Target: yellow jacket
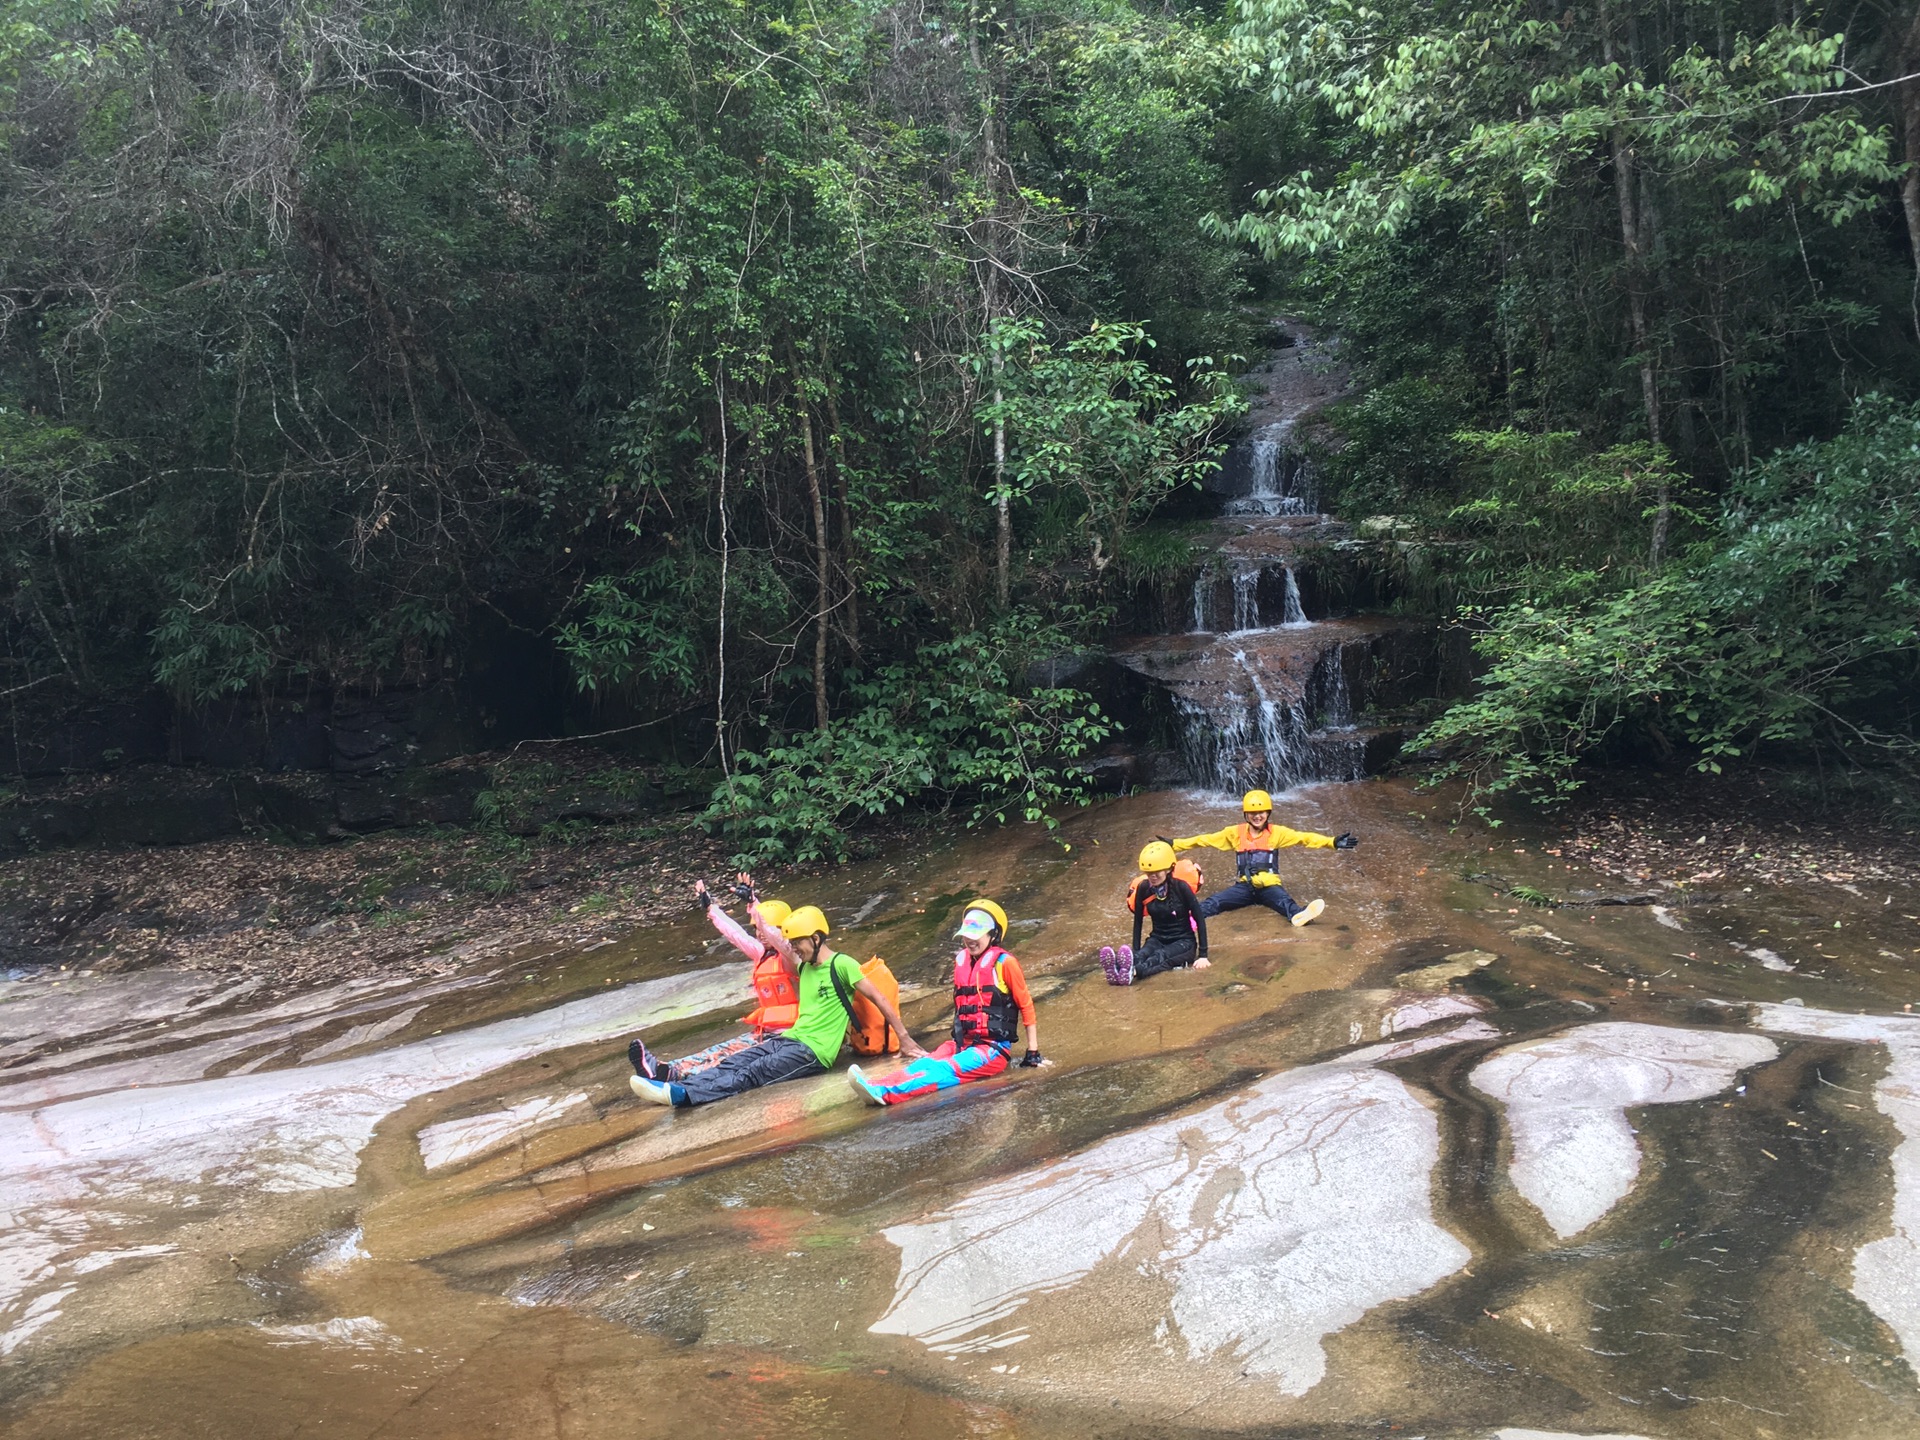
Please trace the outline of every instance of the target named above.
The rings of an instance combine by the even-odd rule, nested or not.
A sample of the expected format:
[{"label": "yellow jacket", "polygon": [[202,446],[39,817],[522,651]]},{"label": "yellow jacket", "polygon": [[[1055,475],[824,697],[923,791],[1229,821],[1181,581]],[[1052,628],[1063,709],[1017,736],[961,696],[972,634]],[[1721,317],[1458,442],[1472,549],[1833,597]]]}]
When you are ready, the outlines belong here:
[{"label": "yellow jacket", "polygon": [[[1232,853],[1251,852],[1261,853],[1299,846],[1310,848],[1333,848],[1334,837],[1314,832],[1298,831],[1272,823],[1256,836],[1243,822],[1228,826],[1217,832],[1173,839],[1171,845],[1176,852],[1198,847],[1214,848]],[[1279,883],[1279,877],[1272,868],[1263,868],[1245,875],[1255,885],[1261,887]]]}]

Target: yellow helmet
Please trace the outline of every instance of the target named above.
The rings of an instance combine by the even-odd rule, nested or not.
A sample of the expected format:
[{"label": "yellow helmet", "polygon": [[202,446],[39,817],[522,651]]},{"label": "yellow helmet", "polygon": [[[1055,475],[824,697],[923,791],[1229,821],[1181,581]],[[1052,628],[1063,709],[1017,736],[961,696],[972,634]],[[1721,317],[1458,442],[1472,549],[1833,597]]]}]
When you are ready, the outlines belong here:
[{"label": "yellow helmet", "polygon": [[776,930],[780,928],[792,913],[791,907],[784,902],[776,899],[767,899],[759,902],[758,909],[761,918],[767,926]]},{"label": "yellow helmet", "polygon": [[1171,845],[1164,841],[1156,840],[1147,844],[1139,854],[1138,863],[1141,870],[1147,872],[1170,870],[1175,862],[1175,853]]},{"label": "yellow helmet", "polygon": [[1273,808],[1271,795],[1266,790],[1256,789],[1244,793],[1242,804],[1243,813],[1271,812]]},{"label": "yellow helmet", "polygon": [[992,919],[1000,935],[1005,936],[1008,926],[1008,921],[1005,911],[996,903],[990,899],[978,898],[968,902],[963,912],[963,923],[956,935],[964,935],[967,928],[965,921],[970,912],[979,911]]},{"label": "yellow helmet", "polygon": [[780,926],[780,932],[784,938],[790,941],[811,936],[827,936],[831,933],[827,918],[817,906],[805,905],[790,912]]}]

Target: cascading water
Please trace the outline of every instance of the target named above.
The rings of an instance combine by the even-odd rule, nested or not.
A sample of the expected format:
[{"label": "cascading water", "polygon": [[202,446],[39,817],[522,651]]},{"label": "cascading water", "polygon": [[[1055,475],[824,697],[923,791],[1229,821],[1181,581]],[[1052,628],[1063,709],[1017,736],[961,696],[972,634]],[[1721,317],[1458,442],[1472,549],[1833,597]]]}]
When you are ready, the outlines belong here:
[{"label": "cascading water", "polygon": [[1245,442],[1249,492],[1227,504],[1225,514],[1245,516],[1305,516],[1315,513],[1317,484],[1314,466],[1292,445],[1292,423],[1282,423]]},{"label": "cascading water", "polygon": [[[1252,433],[1234,446],[1208,488],[1228,501],[1214,529],[1216,547],[1191,580],[1189,636],[1139,637],[1114,652],[1116,660],[1171,698],[1186,769],[1195,782],[1228,791],[1261,784],[1280,789],[1308,782],[1359,778],[1369,759],[1391,753],[1390,737],[1356,722],[1356,711],[1370,709],[1376,682],[1404,685],[1404,660],[1398,656],[1389,671],[1365,662],[1353,666],[1350,695],[1347,650],[1364,662],[1393,628],[1391,621],[1360,622],[1331,613],[1309,618],[1303,584],[1315,588],[1317,613],[1341,592],[1326,579],[1339,572],[1329,544],[1347,535],[1339,521],[1314,513],[1317,476],[1308,449],[1311,418],[1345,393],[1345,377],[1330,346],[1310,336],[1270,363],[1264,397],[1255,404]],[[1308,564],[1320,567],[1309,577],[1295,569]]]},{"label": "cascading water", "polygon": [[1285,567],[1285,586],[1283,624],[1290,627],[1304,627],[1311,623],[1305,615],[1301,594],[1293,568],[1289,565]]},{"label": "cascading water", "polygon": [[1260,623],[1258,598],[1259,570],[1248,571],[1233,575],[1234,609],[1233,628],[1236,632],[1258,628]]},{"label": "cascading water", "polygon": [[1315,674],[1323,676],[1321,703],[1318,708],[1323,725],[1328,728],[1351,729],[1354,723],[1344,661],[1345,645],[1340,645],[1328,650]]}]

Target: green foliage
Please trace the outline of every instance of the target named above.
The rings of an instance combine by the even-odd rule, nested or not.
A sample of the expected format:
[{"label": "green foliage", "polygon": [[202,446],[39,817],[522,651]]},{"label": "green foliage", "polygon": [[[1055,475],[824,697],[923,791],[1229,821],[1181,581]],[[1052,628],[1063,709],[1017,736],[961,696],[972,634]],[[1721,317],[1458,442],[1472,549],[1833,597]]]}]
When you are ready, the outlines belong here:
[{"label": "green foliage", "polygon": [[1469,541],[1452,566],[1454,583],[1480,598],[1516,593],[1542,601],[1599,587],[1616,588],[1648,566],[1648,528],[1653,497],[1670,479],[1670,462],[1662,450],[1644,443],[1620,445],[1592,454],[1571,431],[1532,435],[1508,428],[1492,432],[1463,431],[1452,437],[1458,451],[1462,491],[1469,497],[1447,510],[1443,523]]},{"label": "green foliage", "polygon": [[689,566],[676,558],[662,557],[618,579],[604,575],[588,582],[579,605],[581,618],[561,626],[557,645],[572,665],[580,688],[598,690],[602,685],[623,686],[639,680],[683,691],[697,672],[700,636],[687,618],[698,610],[693,603],[698,586]]},{"label": "green foliage", "polygon": [[1778,202],[1792,189],[1818,216],[1835,222],[1851,218],[1872,204],[1870,187],[1893,179],[1886,137],[1844,109],[1795,113],[1781,100],[1846,88],[1842,36],[1788,23],[1726,37],[1716,55],[1697,43],[1672,46],[1651,64],[1605,16],[1547,19],[1523,0],[1481,6],[1366,5],[1347,0],[1244,0],[1237,35],[1250,66],[1280,103],[1317,101],[1377,144],[1374,161],[1326,184],[1309,169],[1256,196],[1264,212],[1240,218],[1236,231],[1270,251],[1320,252],[1366,234],[1389,234],[1410,224],[1425,198],[1461,198],[1489,214],[1512,209],[1535,225],[1597,152],[1616,143],[1676,180],[1703,185],[1736,210]]},{"label": "green foliage", "polygon": [[1195,400],[1181,405],[1173,382],[1151,368],[1143,356],[1153,343],[1138,324],[1094,324],[1088,332],[1057,346],[1046,343],[1036,321],[998,321],[987,334],[978,370],[997,379],[999,401],[985,388],[977,414],[984,428],[1003,423],[1011,445],[1004,489],[1010,498],[1028,502],[1060,496],[1069,502],[1094,573],[1102,574],[1122,550],[1127,533],[1180,485],[1198,485],[1226,447],[1218,435],[1226,421],[1246,411],[1245,401],[1208,356],[1188,361]]},{"label": "green foliage", "polygon": [[735,773],[716,788],[707,817],[740,845],[739,864],[847,858],[852,823],[915,803],[966,804],[968,825],[1017,819],[1056,827],[1050,810],[1086,797],[1085,777],[1068,763],[1098,744],[1113,728],[1087,696],[1069,688],[1028,687],[1020,679],[1026,657],[1064,641],[1028,616],[1015,615],[993,628],[924,649],[915,665],[893,664],[848,687],[856,709],[832,724],[759,751],[737,754]]},{"label": "green foliage", "polygon": [[1920,504],[1912,480],[1920,459],[1920,407],[1872,397],[1861,401],[1842,436],[1785,451],[1741,476],[1723,510],[1718,534],[1696,546],[1687,562],[1622,591],[1554,603],[1519,602],[1492,615],[1477,647],[1492,662],[1477,695],[1451,709],[1419,739],[1451,756],[1439,777],[1465,776],[1474,804],[1504,791],[1557,800],[1579,788],[1579,764],[1624,739],[1685,755],[1707,772],[1766,746],[1824,746],[1849,759],[1911,762],[1916,750],[1911,710],[1920,622]]}]

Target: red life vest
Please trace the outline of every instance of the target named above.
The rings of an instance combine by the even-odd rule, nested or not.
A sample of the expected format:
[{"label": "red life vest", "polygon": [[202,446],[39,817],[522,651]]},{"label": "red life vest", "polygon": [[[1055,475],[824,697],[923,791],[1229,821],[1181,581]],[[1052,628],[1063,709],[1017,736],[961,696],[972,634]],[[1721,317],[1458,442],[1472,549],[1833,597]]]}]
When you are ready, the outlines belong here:
[{"label": "red life vest", "polygon": [[1010,1048],[1018,1034],[1019,1010],[1001,975],[1000,962],[1012,958],[1004,949],[993,945],[976,961],[963,949],[957,954],[954,977],[955,1011],[952,1038],[959,1047],[990,1043]]},{"label": "red life vest", "polygon": [[753,967],[752,984],[759,1003],[755,1009],[743,1018],[745,1023],[759,1031],[785,1030],[796,1022],[798,1011],[798,998],[792,977],[788,972],[777,951],[769,946]]},{"label": "red life vest", "polygon": [[1256,835],[1246,823],[1242,822],[1236,830],[1236,874],[1241,879],[1249,879],[1256,874],[1277,871],[1277,855],[1271,823]]}]

